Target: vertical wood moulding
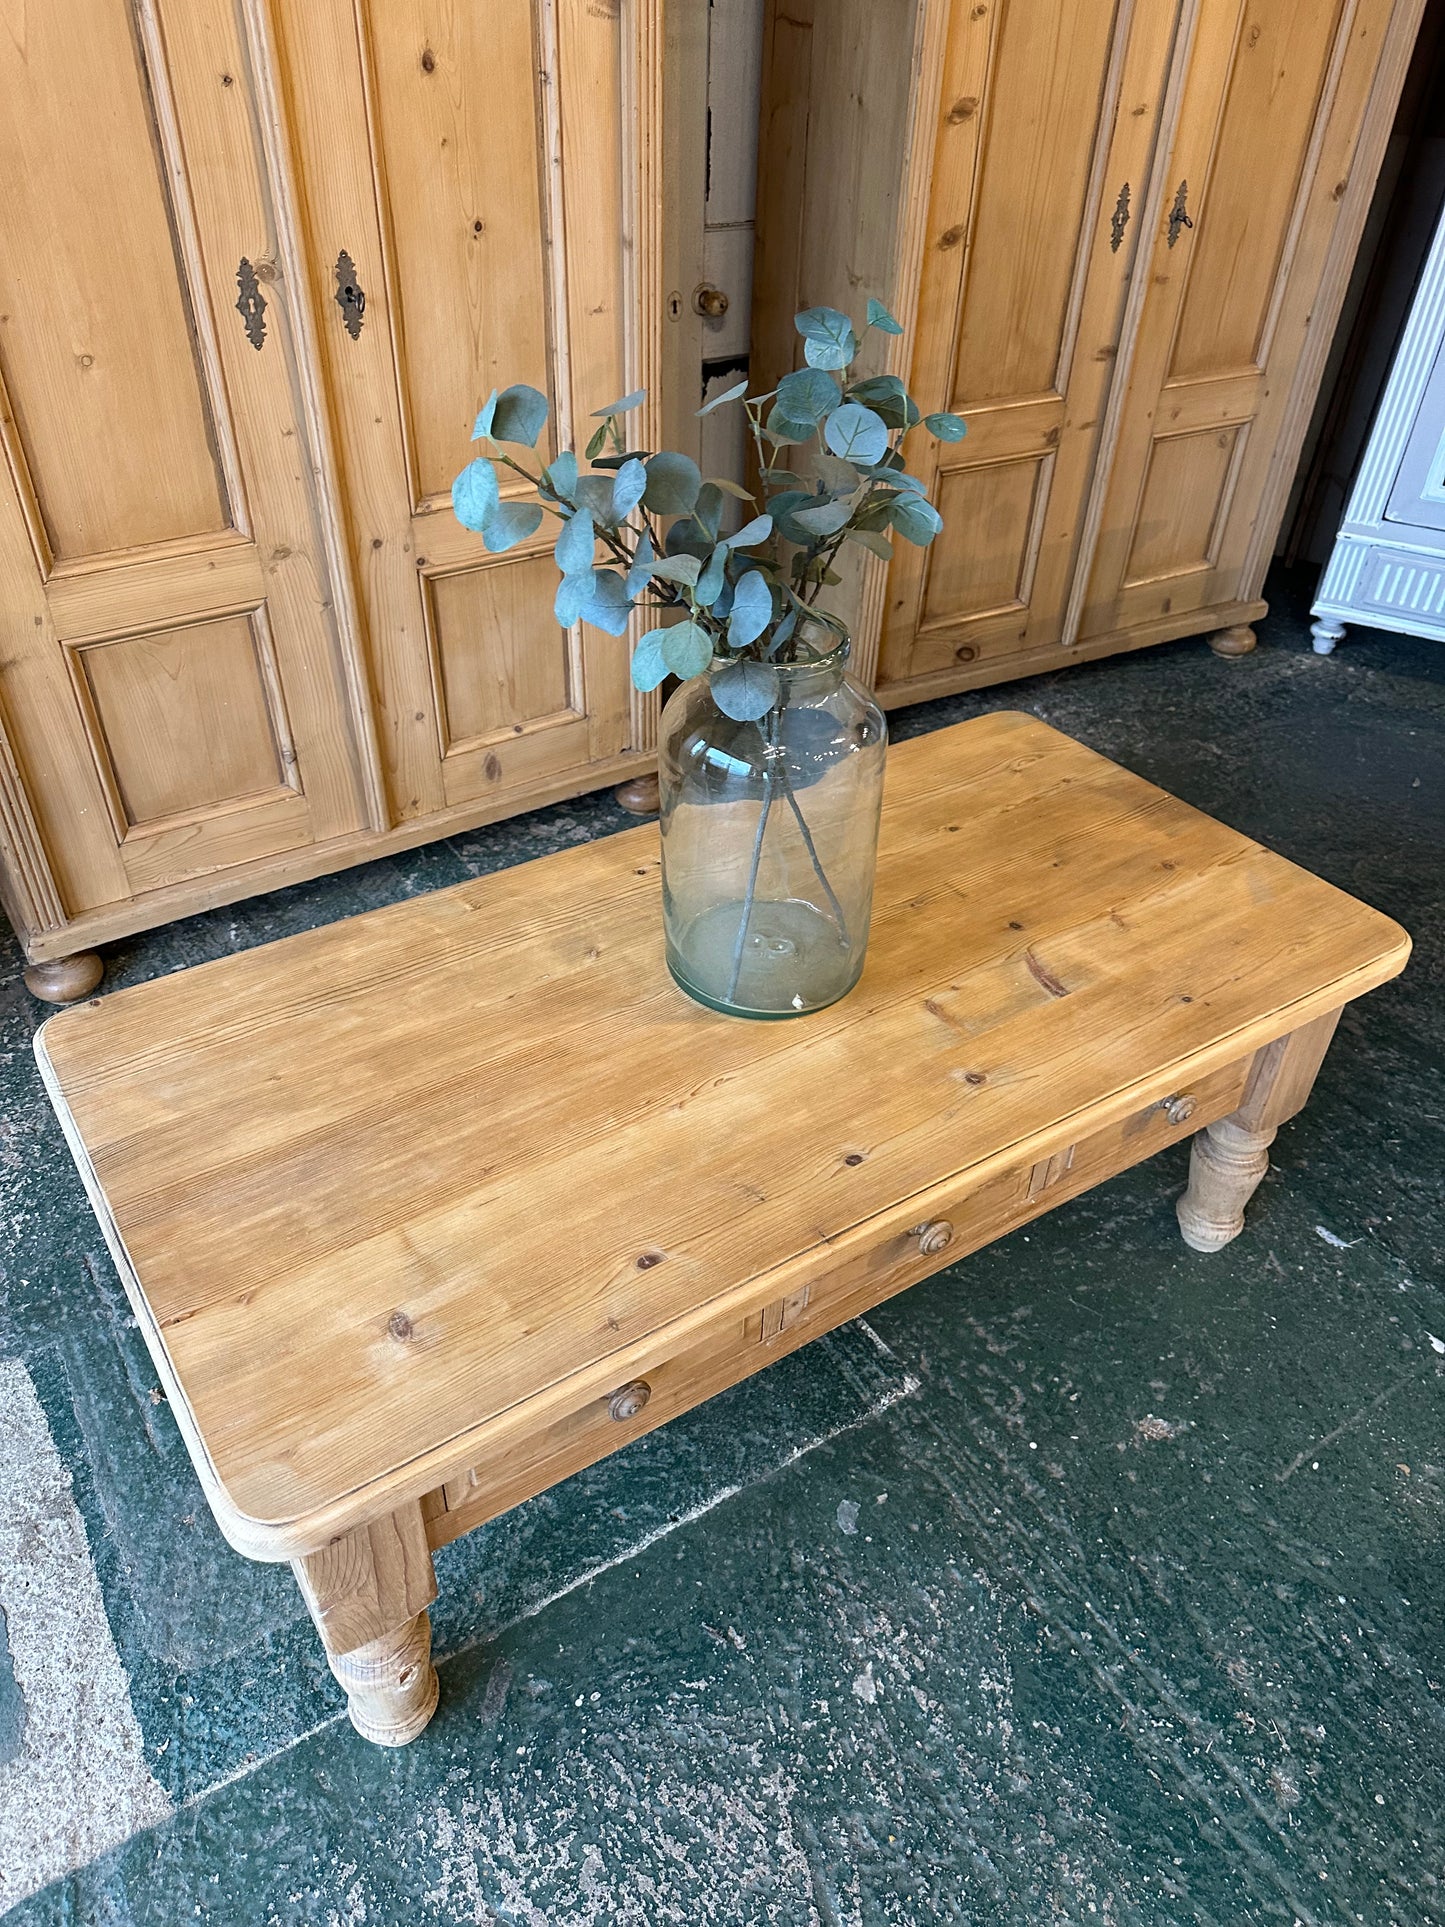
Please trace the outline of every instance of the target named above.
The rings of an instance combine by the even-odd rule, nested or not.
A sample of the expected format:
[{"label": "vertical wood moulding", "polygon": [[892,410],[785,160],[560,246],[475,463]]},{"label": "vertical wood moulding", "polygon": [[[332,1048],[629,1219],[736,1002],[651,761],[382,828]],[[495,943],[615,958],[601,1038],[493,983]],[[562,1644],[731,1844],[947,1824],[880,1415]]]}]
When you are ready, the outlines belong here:
[{"label": "vertical wood moulding", "polygon": [[307,457],[313,481],[308,493],[332,594],[332,626],[341,661],[368,827],[381,832],[392,825],[375,723],[376,698],[368,668],[364,625],[356,593],[348,537],[341,506],[345,498],[322,374],[323,360],[301,241],[298,186],[279,94],[278,42],[271,23],[268,0],[239,0],[251,94],[256,104],[259,142],[264,159],[263,186],[268,198],[281,277],[289,297],[284,305],[298,348],[287,364],[297,394],[297,413],[308,437]]},{"label": "vertical wood moulding", "polygon": [[5,859],[0,879],[9,881],[3,904],[23,939],[63,925],[67,917],[20,775],[0,712],[0,853]]},{"label": "vertical wood moulding", "polygon": [[1272,553],[1277,525],[1285,504],[1364,227],[1424,7],[1424,0],[1398,0],[1386,27],[1383,46],[1345,179],[1346,186],[1306,328],[1305,341],[1298,359],[1251,537],[1242,565],[1238,592],[1240,599],[1254,599],[1259,595]]},{"label": "vertical wood moulding", "polygon": [[[946,0],[920,0],[915,14],[912,56],[913,84],[901,189],[902,217],[888,302],[903,333],[890,339],[884,372],[895,374],[908,384],[914,363],[923,259],[930,212],[930,183],[945,64],[950,8]],[[869,554],[861,568],[851,667],[858,679],[870,688],[876,680],[890,564]]]},{"label": "vertical wood moulding", "polygon": [[[627,390],[646,389],[647,399],[633,416],[635,435],[646,449],[668,446],[668,427],[663,404],[665,179],[663,131],[665,50],[663,0],[621,0],[621,65],[624,288],[624,358]],[[646,752],[656,748],[659,701],[657,691],[640,692],[629,685],[629,748]],[[651,622],[648,612],[634,610],[628,629],[629,653]]]},{"label": "vertical wood moulding", "polygon": [[[548,352],[557,448],[575,447],[577,410],[572,381],[567,263],[568,257],[564,154],[560,89],[560,40],[557,17],[557,0],[537,0],[533,18],[536,52],[538,122],[541,132],[542,204],[547,278]],[[584,714],[589,706],[585,669],[585,642],[580,622],[566,632],[568,690],[571,706]],[[441,688],[438,676],[438,713],[440,717]],[[428,596],[428,627],[432,626]]]},{"label": "vertical wood moulding", "polygon": [[48,580],[54,569],[54,559],[30,468],[24,450],[3,374],[0,368],[0,442],[41,580]]},{"label": "vertical wood moulding", "polygon": [[202,387],[210,407],[206,427],[216,456],[220,487],[232,527],[249,538],[254,533],[235,436],[204,263],[170,77],[164,35],[153,0],[138,0],[136,11],[141,62],[166,188],[172,227],[179,256],[181,292],[191,322]]},{"label": "vertical wood moulding", "polygon": [[1060,644],[1066,650],[1078,639],[1129,392],[1132,367],[1150,281],[1150,270],[1164,203],[1170,191],[1168,181],[1174,134],[1178,123],[1201,0],[1187,0],[1178,22],[1144,201],[1140,214],[1132,267],[1112,379],[1102,421],[1092,483],[1085,502]]}]

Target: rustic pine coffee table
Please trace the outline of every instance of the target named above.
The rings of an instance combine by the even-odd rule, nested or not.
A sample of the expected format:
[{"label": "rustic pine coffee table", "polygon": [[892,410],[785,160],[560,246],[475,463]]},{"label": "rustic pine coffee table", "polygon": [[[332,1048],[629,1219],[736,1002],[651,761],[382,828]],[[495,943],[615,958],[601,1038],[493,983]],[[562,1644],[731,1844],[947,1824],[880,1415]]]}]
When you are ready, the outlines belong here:
[{"label": "rustic pine coffee table", "polygon": [[905,743],[891,751],[871,949],[861,985],[838,1006],[788,1023],[749,1023],[697,1008],[673,986],[662,963],[656,827],[646,827],[124,991],[52,1017],[36,1041],[43,1073],[216,1518],[238,1553],[292,1564],[360,1733],[394,1746],[418,1735],[437,1703],[429,1626],[435,1549],[823,1332],[1180,1138],[1198,1132],[1179,1218],[1187,1242],[1209,1252],[1237,1234],[1276,1127],[1303,1105],[1342,1005],[1402,969],[1409,939],[1389,920],[1028,716],[1005,712]]}]

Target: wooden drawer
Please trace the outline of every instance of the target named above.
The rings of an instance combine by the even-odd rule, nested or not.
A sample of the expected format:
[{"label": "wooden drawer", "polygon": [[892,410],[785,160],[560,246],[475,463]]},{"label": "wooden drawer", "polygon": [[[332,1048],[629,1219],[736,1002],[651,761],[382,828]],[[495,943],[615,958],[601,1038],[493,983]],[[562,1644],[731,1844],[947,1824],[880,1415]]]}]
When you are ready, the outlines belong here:
[{"label": "wooden drawer", "polygon": [[667,1331],[659,1332],[656,1362],[646,1361],[627,1382],[520,1437],[514,1429],[499,1453],[433,1491],[423,1501],[430,1543],[440,1545],[536,1494],[807,1342],[1237,1108],[1251,1064],[1246,1057],[1077,1140],[1042,1145],[986,1175],[968,1172],[927,1194],[927,1207],[906,1204],[854,1228],[817,1252],[814,1276],[793,1275],[781,1292],[762,1279],[749,1303],[734,1301],[701,1331],[669,1347]]}]

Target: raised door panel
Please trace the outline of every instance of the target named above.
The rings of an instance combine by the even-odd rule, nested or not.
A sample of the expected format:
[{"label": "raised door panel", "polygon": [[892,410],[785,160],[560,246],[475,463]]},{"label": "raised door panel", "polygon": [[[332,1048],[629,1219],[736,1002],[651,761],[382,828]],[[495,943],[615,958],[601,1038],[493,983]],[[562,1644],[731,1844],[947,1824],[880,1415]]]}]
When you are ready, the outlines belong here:
[{"label": "raised door panel", "polygon": [[1281,427],[1392,9],[1382,0],[1202,0],[1150,250],[1150,269],[1110,464],[1100,478],[1100,533],[1078,634],[1086,638],[1253,598],[1274,531],[1263,520],[1267,481],[1281,460]]},{"label": "raised door panel", "polygon": [[155,888],[354,830],[365,821],[364,785],[352,731],[353,707],[310,495],[303,426],[292,403],[296,363],[277,279],[273,213],[257,161],[256,113],[231,7],[219,0],[58,0],[44,7],[4,0],[1,51],[0,358],[7,484],[0,492],[4,715],[29,808],[28,880],[16,909],[30,931]]},{"label": "raised door panel", "polygon": [[898,547],[888,580],[878,682],[896,700],[910,681],[934,687],[953,673],[1060,641],[1089,468],[1110,379],[1136,233],[1179,16],[1174,0],[1005,0],[994,6],[950,9],[929,179],[916,189],[929,195],[910,386],[924,408],[946,406],[966,417],[969,432],[962,444],[931,444],[912,459],[946,521],[943,533],[926,553]]},{"label": "raised door panel", "polygon": [[[482,6],[447,0],[279,0],[277,55],[308,217],[307,241],[361,607],[367,629],[391,816],[397,821],[498,802],[524,808],[529,794],[619,756],[631,741],[626,642],[581,628],[565,633],[553,620],[552,522],[516,551],[496,558],[450,514],[450,480],[469,457],[474,413],[492,388],[526,381],[554,398],[554,414],[537,452],[513,451],[532,473],[558,443],[587,438],[587,412],[626,390],[638,360],[627,242],[641,130],[625,87],[654,5],[541,0]],[[659,315],[664,290],[650,288],[646,300]]]}]

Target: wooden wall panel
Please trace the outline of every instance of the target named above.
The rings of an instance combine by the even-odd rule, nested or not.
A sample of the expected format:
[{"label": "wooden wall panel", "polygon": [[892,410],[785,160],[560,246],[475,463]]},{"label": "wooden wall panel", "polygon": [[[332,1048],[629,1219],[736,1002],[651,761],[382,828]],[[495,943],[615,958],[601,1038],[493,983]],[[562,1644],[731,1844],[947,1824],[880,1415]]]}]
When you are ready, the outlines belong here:
[{"label": "wooden wall panel", "polygon": [[220,531],[233,520],[218,471],[184,289],[177,279],[173,233],[141,62],[126,6],[85,0],[5,0],[0,22],[0,295],[0,367],[49,553],[41,563]]},{"label": "wooden wall panel", "polygon": [[378,201],[385,214],[392,287],[392,320],[410,459],[414,508],[429,502],[444,508],[477,408],[491,388],[524,381],[548,393],[554,385],[545,260],[544,175],[533,24],[528,7],[477,8],[447,0],[359,0],[358,15],[370,76],[370,119]]},{"label": "wooden wall panel", "polygon": [[526,725],[565,715],[570,720],[580,706],[572,700],[573,667],[568,638],[552,617],[551,604],[557,574],[550,555],[511,565],[502,563],[433,579],[430,585],[442,698],[443,754],[450,755],[522,733]]},{"label": "wooden wall panel", "polygon": [[294,758],[276,690],[274,672],[252,618],[231,618],[79,649],[73,655],[96,720],[94,746],[104,774],[111,780],[123,813],[123,831],[293,787]]}]

